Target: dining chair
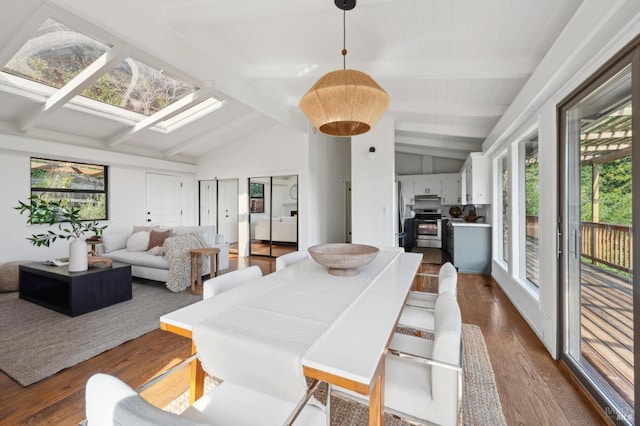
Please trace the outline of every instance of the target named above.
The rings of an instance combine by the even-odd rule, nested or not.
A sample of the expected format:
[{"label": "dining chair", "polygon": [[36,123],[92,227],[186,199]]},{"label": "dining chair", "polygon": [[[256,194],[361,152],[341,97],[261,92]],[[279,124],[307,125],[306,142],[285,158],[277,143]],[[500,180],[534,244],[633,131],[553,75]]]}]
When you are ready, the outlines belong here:
[{"label": "dining chair", "polygon": [[302,251],[297,251],[285,254],[276,258],[276,272],[301,261],[305,260],[309,258],[309,253],[305,250],[300,250]]},{"label": "dining chair", "polygon": [[315,387],[311,389],[297,401],[291,401],[225,381],[204,395],[179,415],[165,411],[147,402],[138,392],[116,377],[98,372],[87,381],[85,396],[86,418],[79,425],[92,426],[102,426],[125,425],[148,426],[166,425],[179,426],[212,425],[281,425],[285,424],[326,426],[326,418],[322,408],[306,403]]},{"label": "dining chair", "polygon": [[250,267],[237,270],[220,275],[205,281],[203,284],[203,299],[215,296],[230,289],[259,278],[263,276],[262,270],[259,266],[255,265]]},{"label": "dining chair", "polygon": [[[452,291],[456,296],[457,292],[457,271],[451,262],[445,262],[440,268],[438,274],[424,273],[419,272],[415,275],[423,279],[426,277],[438,277],[438,294],[447,291]],[[432,293],[420,291],[410,291],[406,303],[407,305],[433,309],[437,295],[437,293]],[[455,280],[448,280],[447,282],[443,282],[446,277],[455,277]]]},{"label": "dining chair", "polygon": [[[399,348],[390,347],[385,359],[384,400],[385,412],[393,414],[409,421],[422,424],[457,425],[462,401],[462,320],[459,306],[454,295],[450,292],[444,292],[438,297],[434,310],[435,316],[434,340],[408,335],[395,334],[392,343],[398,338],[407,344]],[[329,395],[336,394],[359,400],[367,400],[362,395],[331,385]]]},{"label": "dining chair", "polygon": [[431,302],[426,299],[423,306],[417,306],[406,304],[403,308],[397,323],[398,327],[412,328],[421,332],[423,331],[432,332],[435,328],[435,305],[440,296],[446,293],[451,294],[455,300],[456,294],[456,290],[457,276],[448,276],[443,278],[439,285],[443,289],[450,289],[446,291],[434,294],[433,299],[435,300],[433,309],[425,302]]}]

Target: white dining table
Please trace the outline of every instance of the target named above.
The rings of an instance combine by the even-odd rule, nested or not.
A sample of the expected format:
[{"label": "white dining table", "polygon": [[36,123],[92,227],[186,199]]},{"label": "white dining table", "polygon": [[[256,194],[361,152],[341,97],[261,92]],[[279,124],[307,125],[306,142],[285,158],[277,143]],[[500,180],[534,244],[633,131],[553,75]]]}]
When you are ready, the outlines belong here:
[{"label": "white dining table", "polygon": [[[382,425],[384,408],[383,392],[384,386],[384,356],[394,332],[397,321],[422,259],[421,254],[403,252],[396,249],[381,249],[378,264],[363,267],[358,279],[352,281],[355,289],[357,280],[360,290],[341,302],[346,305],[333,315],[327,315],[310,335],[309,347],[305,347],[296,356],[304,376],[317,379],[369,396],[369,425]],[[236,311],[241,312],[277,295],[287,294],[285,289],[305,287],[294,284],[310,280],[314,283],[309,288],[325,285],[348,286],[350,282],[343,277],[334,277],[310,259],[226,292],[162,316],[160,320],[161,329],[192,338],[196,328],[196,335],[207,336],[202,330],[210,330],[215,337],[226,317],[226,326],[236,326],[229,321],[235,318]],[[230,358],[247,359],[240,353],[233,354],[233,350],[246,351],[243,341],[237,345],[233,341],[221,350],[215,346],[207,349],[203,362],[208,371],[209,358],[214,373],[219,366],[217,358]],[[191,402],[202,396],[204,372],[199,362],[193,361],[191,373]],[[292,306],[287,306],[286,298],[277,307],[289,313],[301,300],[298,294],[291,298]],[[251,374],[252,368],[234,368],[224,365],[231,374]],[[198,341],[192,340],[194,353],[198,348]],[[200,351],[206,346],[201,337]],[[260,365],[261,359],[257,358],[256,365]],[[304,324],[304,318],[299,321]]]}]

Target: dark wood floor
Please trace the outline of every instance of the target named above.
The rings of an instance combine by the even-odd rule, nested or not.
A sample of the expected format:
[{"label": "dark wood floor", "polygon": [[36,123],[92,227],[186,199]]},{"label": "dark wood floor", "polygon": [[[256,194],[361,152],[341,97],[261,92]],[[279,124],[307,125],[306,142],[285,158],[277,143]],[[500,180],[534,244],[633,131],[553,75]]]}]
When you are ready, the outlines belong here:
[{"label": "dark wood floor", "polygon": [[[551,359],[539,340],[496,284],[487,276],[460,274],[458,297],[464,322],[479,325],[483,332],[493,367],[506,419],[509,425],[600,425],[602,421],[583,396],[562,373],[557,363]],[[115,375],[134,387],[138,386],[160,371],[176,364],[190,353],[190,340],[158,330],[129,342],[26,388],[22,387],[7,376],[0,372],[0,425],[32,424],[37,425],[76,425],[84,416],[84,386],[88,378],[97,371]],[[188,372],[186,368],[142,394],[154,405],[163,406],[187,389]],[[265,274],[273,272],[275,260],[267,258],[236,259],[232,257],[229,270],[258,263]]]}]

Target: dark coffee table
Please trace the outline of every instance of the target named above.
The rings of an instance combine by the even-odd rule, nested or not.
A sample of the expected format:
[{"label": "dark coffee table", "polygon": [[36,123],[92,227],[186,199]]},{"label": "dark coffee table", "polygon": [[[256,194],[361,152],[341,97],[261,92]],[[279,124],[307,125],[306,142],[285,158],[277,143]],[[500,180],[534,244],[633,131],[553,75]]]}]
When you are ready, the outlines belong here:
[{"label": "dark coffee table", "polygon": [[19,294],[21,298],[59,312],[74,317],[131,299],[132,295],[131,265],[114,262],[111,267],[93,266],[86,271],[76,272],[69,272],[67,266],[52,266],[41,263],[31,263],[19,266]]}]

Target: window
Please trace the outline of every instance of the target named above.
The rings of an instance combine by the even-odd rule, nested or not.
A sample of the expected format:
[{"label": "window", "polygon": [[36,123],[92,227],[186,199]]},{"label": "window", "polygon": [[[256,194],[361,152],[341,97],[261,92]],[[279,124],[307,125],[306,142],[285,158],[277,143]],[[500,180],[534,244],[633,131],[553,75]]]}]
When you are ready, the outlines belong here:
[{"label": "window", "polygon": [[251,182],[250,185],[250,213],[264,213],[264,184],[260,183],[255,183]]},{"label": "window", "polygon": [[538,241],[539,237],[538,217],[539,205],[539,168],[538,145],[538,133],[536,132],[524,140],[524,154],[523,158],[524,184],[524,220],[525,224],[523,241],[525,245],[525,253],[526,277],[531,283],[537,287],[539,286],[539,245]]},{"label": "window", "polygon": [[107,207],[107,177],[108,168],[105,166],[35,158],[31,158],[30,172],[31,176],[31,195],[36,195],[49,200],[67,200],[68,205],[79,209],[81,220],[108,220]]},{"label": "window", "polygon": [[505,263],[509,263],[509,240],[510,236],[509,229],[509,178],[508,155],[505,155],[500,161],[501,168],[500,166],[499,177],[501,190],[501,219],[502,247],[502,259]]},{"label": "window", "polygon": [[[157,64],[153,66],[131,57],[107,63],[106,71],[96,80],[87,75],[84,82],[79,82],[82,92],[70,100],[65,106],[127,124],[134,125],[148,119],[150,130],[165,133],[169,133],[220,108],[224,102],[197,92],[201,89],[192,84],[170,76]],[[77,31],[49,17],[11,59],[1,69],[0,89],[16,92],[26,97],[43,96],[49,99],[93,64],[109,60],[107,54],[115,47]],[[161,120],[153,120],[154,114],[166,109]]]}]

